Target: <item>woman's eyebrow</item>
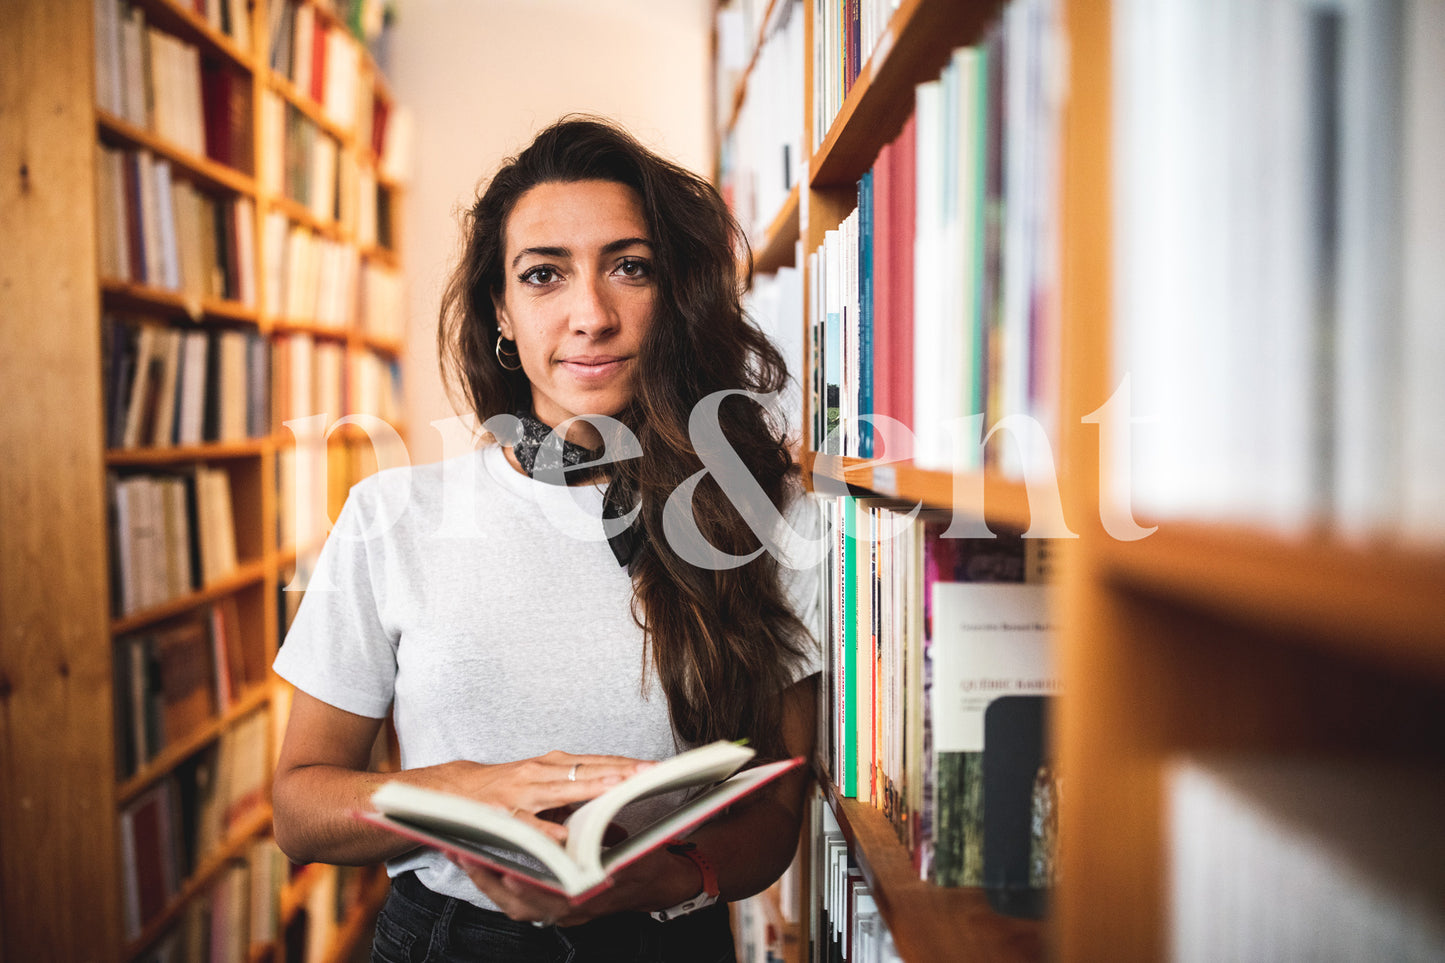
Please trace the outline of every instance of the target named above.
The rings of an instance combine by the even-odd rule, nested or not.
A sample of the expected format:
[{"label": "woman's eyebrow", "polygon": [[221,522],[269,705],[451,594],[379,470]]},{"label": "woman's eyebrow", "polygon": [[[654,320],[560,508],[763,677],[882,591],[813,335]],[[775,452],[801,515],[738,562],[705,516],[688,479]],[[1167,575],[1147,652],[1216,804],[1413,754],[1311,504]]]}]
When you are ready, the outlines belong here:
[{"label": "woman's eyebrow", "polygon": [[[514,269],[525,256],[532,256],[560,259],[569,259],[573,256],[570,248],[559,246],[534,246],[520,250],[510,263]],[[601,254],[605,256],[627,248],[640,245],[652,248],[652,242],[643,237],[638,236],[618,239],[607,243],[601,249]]]},{"label": "woman's eyebrow", "polygon": [[564,247],[542,246],[523,248],[516,255],[511,263],[514,269],[524,257],[529,255],[548,258],[567,259],[571,257],[571,250]]}]

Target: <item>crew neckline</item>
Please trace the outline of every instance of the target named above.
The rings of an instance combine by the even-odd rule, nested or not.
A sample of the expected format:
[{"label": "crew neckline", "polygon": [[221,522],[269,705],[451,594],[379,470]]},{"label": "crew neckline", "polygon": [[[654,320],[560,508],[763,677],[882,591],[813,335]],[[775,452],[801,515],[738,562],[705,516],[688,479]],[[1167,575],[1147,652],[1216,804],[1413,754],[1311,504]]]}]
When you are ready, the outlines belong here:
[{"label": "crew neckline", "polygon": [[482,450],[484,466],[489,474],[501,487],[531,501],[568,499],[578,506],[590,512],[595,512],[600,521],[606,487],[605,483],[590,483],[574,486],[559,486],[536,480],[521,472],[507,459],[502,445],[494,443],[485,446]]}]

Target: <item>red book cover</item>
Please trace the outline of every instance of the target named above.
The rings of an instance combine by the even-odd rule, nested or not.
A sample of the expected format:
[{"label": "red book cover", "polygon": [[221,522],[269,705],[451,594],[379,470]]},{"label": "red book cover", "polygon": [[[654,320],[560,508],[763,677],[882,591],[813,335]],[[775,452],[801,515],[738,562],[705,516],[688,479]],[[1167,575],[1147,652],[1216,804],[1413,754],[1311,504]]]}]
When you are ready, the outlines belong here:
[{"label": "red book cover", "polygon": [[145,250],[141,203],[139,159],[135,151],[126,151],[124,155],[125,207],[124,214],[129,241],[128,248],[129,259],[128,263],[129,281],[142,284],[145,279]]},{"label": "red book cover", "polygon": [[385,144],[386,127],[389,114],[389,107],[387,102],[378,98],[374,100],[371,146],[374,157],[380,158]]},{"label": "red book cover", "polygon": [[914,427],[913,395],[911,388],[913,383],[914,253],[916,222],[916,118],[911,114],[894,144],[894,167],[892,233],[897,242],[894,246],[892,267],[896,282],[891,286],[893,300],[889,308],[889,351],[895,365],[893,382],[900,387],[893,399],[895,406],[893,416],[910,428]]},{"label": "red book cover", "polygon": [[204,64],[202,76],[202,90],[205,146],[206,154],[210,159],[222,164],[231,165],[234,151],[231,111],[233,75],[216,64]]},{"label": "red book cover", "polygon": [[313,33],[312,44],[312,65],[310,89],[309,93],[312,99],[318,103],[323,101],[325,86],[326,57],[328,26],[318,23]]}]

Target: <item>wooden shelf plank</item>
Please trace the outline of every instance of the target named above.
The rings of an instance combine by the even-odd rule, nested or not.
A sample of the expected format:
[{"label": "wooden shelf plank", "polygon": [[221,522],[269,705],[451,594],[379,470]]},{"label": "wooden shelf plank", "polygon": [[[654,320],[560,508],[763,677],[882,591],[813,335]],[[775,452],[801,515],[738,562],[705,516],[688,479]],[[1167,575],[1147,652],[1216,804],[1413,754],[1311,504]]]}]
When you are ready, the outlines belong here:
[{"label": "wooden shelf plank", "polygon": [[1322,649],[1378,665],[1445,681],[1445,554],[1387,545],[1354,544],[1325,535],[1284,536],[1238,527],[1166,522],[1151,536],[1135,542],[1098,544],[1100,577],[1118,587],[1170,601],[1221,618],[1279,632]]},{"label": "wooden shelf plank", "polygon": [[320,218],[305,205],[289,197],[279,195],[268,198],[269,205],[283,212],[287,218],[333,240],[345,241],[349,240],[342,227],[337,221]]},{"label": "wooden shelf plank", "polygon": [[967,4],[944,3],[937,0],[906,0],[893,15],[872,56],[862,67],[827,135],[810,160],[810,184],[815,188],[853,186],[872,165],[879,149],[896,136],[914,107],[914,85],[936,78],[954,48],[979,40],[986,25],[997,17],[1002,5],[998,0]]},{"label": "wooden shelf plank", "polygon": [[768,0],[765,11],[757,27],[757,34],[753,39],[753,44],[748,56],[748,63],[741,73],[732,93],[729,115],[720,132],[719,140],[725,139],[735,126],[742,108],[747,98],[748,81],[755,68],[767,35],[767,29],[774,16],[779,0]]},{"label": "wooden shelf plank", "polygon": [[196,298],[188,293],[117,279],[100,279],[100,290],[107,307],[124,307],[189,319],[194,321],[213,320],[239,322],[253,326],[258,324],[258,311],[240,302],[212,297]]},{"label": "wooden shelf plank", "polygon": [[216,875],[228,862],[241,856],[249,843],[269,828],[272,820],[271,804],[266,803],[230,831],[221,846],[211,854],[207,854],[165,909],[146,925],[138,937],[125,945],[121,959],[134,960],[151,944],[161,937],[175,921],[186,904],[199,896]]},{"label": "wooden shelf plank", "polygon": [[105,461],[108,466],[115,467],[144,466],[167,466],[197,462],[209,462],[257,457],[267,450],[271,444],[269,437],[232,442],[219,442],[196,445],[126,449],[111,449],[106,452]]},{"label": "wooden shelf plank", "polygon": [[143,8],[148,22],[157,26],[203,48],[213,56],[219,55],[229,60],[236,66],[249,73],[254,73],[257,64],[251,52],[238,45],[233,38],[215,29],[204,17],[189,6],[173,0],[133,0],[135,6]]},{"label": "wooden shelf plank", "polygon": [[278,73],[270,73],[268,76],[271,87],[275,91],[313,123],[326,135],[344,145],[350,144],[353,138],[353,131],[340,126],[324,114],[323,106],[285,77]]},{"label": "wooden shelf plank", "polygon": [[272,321],[271,332],[277,335],[303,334],[316,338],[345,341],[349,333],[345,327],[324,326],[313,323],[277,318]]},{"label": "wooden shelf plank", "polygon": [[113,619],[111,623],[111,635],[116,636],[135,631],[146,626],[226,596],[248,586],[262,581],[265,576],[265,561],[259,559],[242,564],[232,573],[198,590],[131,614]]},{"label": "wooden shelf plank", "polygon": [[102,140],[121,143],[135,149],[144,149],[161,156],[177,165],[194,178],[207,182],[211,185],[253,198],[257,195],[256,181],[253,177],[243,172],[216,162],[205,156],[191,153],[143,128],[136,126],[113,114],[96,109],[97,128]]},{"label": "wooden shelf plank", "polygon": [[123,805],[138,796],[151,785],[174,770],[177,765],[216,739],[237,721],[269,702],[272,691],[268,685],[258,684],[247,690],[224,712],[182,739],[165,748],[117,788],[117,803]]},{"label": "wooden shelf plank", "polygon": [[820,779],[826,797],[903,959],[912,963],[958,960],[1033,963],[1044,958],[1046,923],[1004,916],[992,910],[982,889],[938,887],[918,878],[909,855],[882,814],[869,805],[839,797],[828,779]]},{"label": "wooden shelf plank", "polygon": [[1028,497],[1025,484],[990,473],[953,473],[920,468],[906,460],[887,464],[865,459],[825,455],[805,450],[801,455],[805,483],[810,490],[816,490],[819,479],[842,481],[853,487],[935,508],[949,508],[983,518],[998,530],[1022,531],[1028,528],[1030,517]]},{"label": "wooden shelf plank", "polygon": [[782,267],[795,267],[796,242],[799,238],[799,220],[800,188],[795,184],[781,208],[774,217],[759,245],[754,251],[754,272],[758,274],[772,274]]}]

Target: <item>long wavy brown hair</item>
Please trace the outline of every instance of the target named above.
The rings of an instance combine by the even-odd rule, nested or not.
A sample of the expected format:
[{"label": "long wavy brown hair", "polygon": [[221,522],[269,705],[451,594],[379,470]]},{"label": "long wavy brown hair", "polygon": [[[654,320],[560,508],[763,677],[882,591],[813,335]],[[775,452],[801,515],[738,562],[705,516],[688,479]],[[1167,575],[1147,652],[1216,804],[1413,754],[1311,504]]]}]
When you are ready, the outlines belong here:
[{"label": "long wavy brown hair", "polygon": [[[667,699],[676,736],[685,744],[746,737],[763,756],[784,755],[780,693],[794,677],[807,645],[807,630],[787,601],[777,561],[767,550],[745,565],[718,572],[680,559],[663,535],[663,510],[669,494],[704,467],[688,431],[689,417],[699,400],[722,389],[779,392],[789,377],[782,356],[742,308],[739,263],[751,275],[751,256],[741,230],[710,183],[646,149],[626,132],[600,119],[571,116],[543,130],[527,148],[503,163],[464,216],[464,250],[442,299],[438,337],[444,376],[462,391],[479,419],[531,409],[531,387],[524,373],[502,368],[493,351],[499,332],[492,298],[504,290],[505,223],[520,197],[539,183],[603,180],[626,184],[638,195],[652,240],[657,309],[637,360],[634,397],[628,409],[616,415],[638,438],[644,455],[607,466],[613,482],[638,495],[644,539],[631,564],[634,617],[643,630],[650,659]],[[718,418],[724,435],[779,511],[797,485],[783,429],[763,408],[744,397],[725,399]],[[695,490],[692,507],[700,532],[720,551],[742,556],[757,550],[760,542],[710,474]]]}]

